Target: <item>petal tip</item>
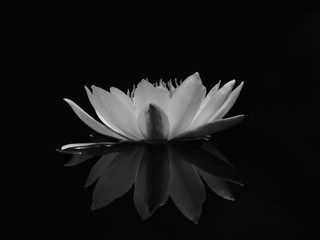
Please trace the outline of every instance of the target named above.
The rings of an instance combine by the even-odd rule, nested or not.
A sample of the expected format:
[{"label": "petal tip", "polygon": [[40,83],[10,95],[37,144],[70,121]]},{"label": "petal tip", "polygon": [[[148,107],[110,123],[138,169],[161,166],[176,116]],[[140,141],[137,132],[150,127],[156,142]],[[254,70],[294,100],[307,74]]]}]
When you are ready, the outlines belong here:
[{"label": "petal tip", "polygon": [[235,79],[234,79],[230,81],[225,84],[231,85],[234,85],[236,81]]}]

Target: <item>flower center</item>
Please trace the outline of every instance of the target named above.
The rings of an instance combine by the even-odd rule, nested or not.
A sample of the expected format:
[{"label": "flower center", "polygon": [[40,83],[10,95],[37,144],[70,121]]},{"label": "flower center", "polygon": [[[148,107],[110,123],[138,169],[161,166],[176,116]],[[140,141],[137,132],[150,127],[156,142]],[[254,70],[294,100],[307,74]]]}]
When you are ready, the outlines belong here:
[{"label": "flower center", "polygon": [[143,136],[145,140],[149,141],[158,140],[165,140],[168,138],[170,126],[169,127],[169,122],[168,118],[164,112],[160,107],[155,104],[148,104],[141,112],[138,118],[138,125]]}]

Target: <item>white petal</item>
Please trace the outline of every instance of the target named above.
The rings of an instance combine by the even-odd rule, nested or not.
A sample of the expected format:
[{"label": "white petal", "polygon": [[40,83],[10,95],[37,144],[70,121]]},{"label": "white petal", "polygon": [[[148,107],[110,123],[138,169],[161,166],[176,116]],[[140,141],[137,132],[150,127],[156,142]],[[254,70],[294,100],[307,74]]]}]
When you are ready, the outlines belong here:
[{"label": "white petal", "polygon": [[68,99],[64,99],[70,106],[80,119],[91,128],[95,131],[101,134],[105,135],[119,139],[123,140],[127,140],[129,139],[115,132],[111,129],[98,122],[90,116],[75,103],[72,101]]},{"label": "white petal", "polygon": [[209,92],[206,96],[204,100],[202,102],[200,108],[199,108],[197,113],[195,117],[195,118],[200,114],[203,109],[208,103],[211,98],[216,94],[219,89],[220,83],[222,81],[219,81]]},{"label": "white petal", "polygon": [[163,110],[167,110],[166,109],[169,103],[170,99],[170,94],[169,90],[161,85],[157,87],[155,87],[155,96],[154,94],[156,101],[155,99],[155,103],[159,105]]},{"label": "white petal", "polygon": [[111,120],[109,118],[101,104],[97,104],[90,90],[86,87],[85,88],[86,92],[89,100],[91,104],[95,110],[97,115],[102,122],[111,129],[120,134],[125,135],[125,133],[120,130],[117,126],[113,124]]},{"label": "white petal", "polygon": [[135,115],[133,114],[134,112],[134,106],[132,101],[128,95],[127,95],[122,91],[117,88],[113,87],[111,87],[110,90],[111,94],[112,94],[120,101],[131,111],[132,115]]},{"label": "white petal", "polygon": [[139,128],[144,139],[152,140],[156,140],[167,139],[169,134],[170,128],[170,124],[168,118],[165,113],[160,107],[155,104],[149,104],[143,108],[140,113],[137,120]]},{"label": "white petal", "polygon": [[138,85],[134,92],[134,96],[135,110],[136,116],[138,116],[143,108],[147,105],[151,103],[157,104],[159,106],[164,110],[165,110],[167,106],[170,99],[170,94],[168,90],[166,90],[162,87],[154,87],[152,84],[145,80],[142,80]]},{"label": "white petal", "polygon": [[63,145],[61,148],[61,150],[65,150],[71,148],[85,148],[98,145],[98,144],[100,145],[104,143],[102,142],[98,142],[100,143],[95,142],[91,143],[93,142],[89,143],[74,143]]},{"label": "white petal", "polygon": [[123,132],[125,133],[125,135],[136,140],[141,140],[142,138],[141,134],[138,128],[136,119],[125,105],[116,98],[110,93],[98,87],[92,86],[93,90],[93,97],[96,104],[101,108],[103,112],[99,112],[102,116],[107,118]]},{"label": "white petal", "polygon": [[207,122],[210,117],[219,109],[226,100],[231,92],[232,89],[235,83],[234,79],[233,81],[230,81],[223,86],[222,88],[217,91],[217,93],[212,95],[210,99],[208,99],[206,106],[204,106],[202,110],[196,118],[189,127],[189,129],[195,128]]},{"label": "white petal", "polygon": [[173,137],[178,133],[187,127],[188,127],[198,110],[202,101],[203,101],[205,94],[205,88],[202,84],[199,74],[195,73],[187,78],[176,90],[169,103],[167,108],[166,113],[169,119],[170,125],[170,131],[169,140]]},{"label": "white petal", "polygon": [[237,88],[232,91],[228,98],[224,103],[219,109],[219,110],[210,117],[208,122],[211,122],[217,119],[220,119],[224,117],[232,107],[236,101],[241,91],[243,86],[243,81]]},{"label": "white petal", "polygon": [[195,129],[187,131],[177,135],[175,138],[197,138],[202,137],[209,134],[213,134],[231,127],[237,124],[242,121],[245,117],[245,115],[238,115],[233,117],[222,119],[217,120],[206,124]]}]

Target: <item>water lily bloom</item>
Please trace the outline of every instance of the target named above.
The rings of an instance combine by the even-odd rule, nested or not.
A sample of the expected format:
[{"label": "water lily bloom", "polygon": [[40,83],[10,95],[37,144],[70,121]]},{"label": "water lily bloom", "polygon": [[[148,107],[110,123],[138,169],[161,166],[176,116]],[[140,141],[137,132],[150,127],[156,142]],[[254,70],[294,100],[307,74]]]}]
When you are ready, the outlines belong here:
[{"label": "water lily bloom", "polygon": [[244,119],[245,115],[239,115],[227,118],[223,118],[231,108],[237,99],[243,86],[243,81],[239,86],[232,90],[235,84],[235,80],[229,81],[220,88],[220,82],[215,85],[208,93],[203,85],[198,72],[187,78],[179,84],[176,81],[174,85],[171,80],[165,84],[161,79],[159,83],[152,84],[146,80],[142,80],[131,92],[128,89],[127,94],[115,87],[111,87],[109,92],[103,89],[95,86],[91,87],[92,91],[85,87],[89,100],[102,124],[90,116],[75,103],[69,99],[64,99],[71,107],[81,120],[98,133],[123,141],[143,141],[153,143],[160,143],[175,140],[199,138],[226,129],[235,125]]}]

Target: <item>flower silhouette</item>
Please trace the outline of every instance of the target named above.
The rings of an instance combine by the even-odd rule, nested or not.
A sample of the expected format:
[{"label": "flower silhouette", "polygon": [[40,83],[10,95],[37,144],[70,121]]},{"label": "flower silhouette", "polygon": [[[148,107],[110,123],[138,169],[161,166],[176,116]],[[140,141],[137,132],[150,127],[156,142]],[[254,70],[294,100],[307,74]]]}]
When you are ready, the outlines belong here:
[{"label": "flower silhouette", "polygon": [[225,156],[221,153],[208,141],[191,141],[186,143],[174,143],[159,145],[153,145],[140,143],[136,144],[119,144],[108,147],[104,144],[84,149],[75,148],[66,150],[58,150],[63,152],[72,153],[74,157],[64,166],[74,166],[91,158],[98,155],[101,156],[92,168],[86,182],[86,188],[96,182],[93,193],[91,210],[99,209],[106,206],[129,191],[134,184],[134,203],[138,212],[142,219],[147,219],[161,206],[165,204],[170,197],[181,213],[188,219],[196,223],[198,223],[202,210],[202,204],[206,197],[205,187],[203,181],[207,183],[208,187],[218,195],[229,200],[235,200],[227,182],[232,182],[242,185],[242,181]]},{"label": "flower silhouette", "polygon": [[91,91],[85,87],[89,100],[102,123],[99,122],[90,116],[75,103],[69,99],[64,99],[71,107],[81,120],[98,133],[110,137],[117,139],[121,142],[127,141],[132,142],[139,141],[143,141],[151,143],[160,143],[175,140],[199,138],[226,129],[235,125],[244,119],[244,115],[239,115],[227,118],[223,118],[231,108],[237,99],[243,86],[243,82],[236,88],[232,91],[235,84],[234,80],[230,81],[220,88],[220,82],[217,84],[207,93],[198,73],[194,73],[178,85],[177,81],[174,85],[171,81],[166,83],[162,81],[153,85],[144,79],[130,92],[128,89],[127,95],[116,87],[111,87],[109,92],[93,85]]}]

